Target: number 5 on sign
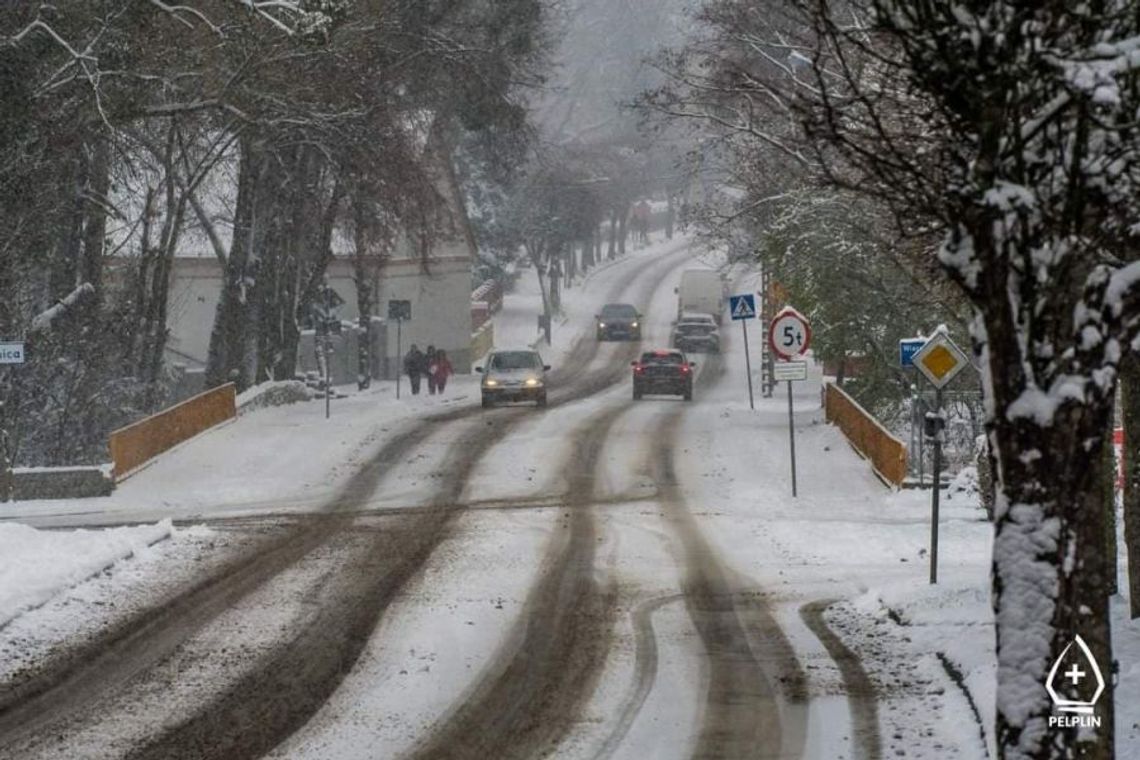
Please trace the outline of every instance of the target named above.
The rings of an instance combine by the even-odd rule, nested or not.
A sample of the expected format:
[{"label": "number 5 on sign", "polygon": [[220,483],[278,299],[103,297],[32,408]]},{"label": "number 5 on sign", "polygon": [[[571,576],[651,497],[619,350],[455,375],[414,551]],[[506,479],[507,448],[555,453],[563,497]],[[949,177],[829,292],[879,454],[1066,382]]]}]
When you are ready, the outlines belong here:
[{"label": "number 5 on sign", "polygon": [[805,317],[793,308],[787,307],[774,316],[769,328],[769,344],[775,354],[781,358],[787,360],[793,359],[807,351],[810,345],[811,335],[810,325]]}]

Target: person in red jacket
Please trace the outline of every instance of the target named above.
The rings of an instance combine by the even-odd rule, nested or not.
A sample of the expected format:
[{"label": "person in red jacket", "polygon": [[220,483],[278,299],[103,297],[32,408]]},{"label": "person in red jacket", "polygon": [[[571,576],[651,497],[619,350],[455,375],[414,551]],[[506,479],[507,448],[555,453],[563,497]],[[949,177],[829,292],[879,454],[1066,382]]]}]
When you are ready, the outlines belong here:
[{"label": "person in red jacket", "polygon": [[448,377],[454,374],[454,370],[444,350],[437,350],[434,363],[434,368],[433,377],[436,389],[438,393],[442,394],[445,388]]}]

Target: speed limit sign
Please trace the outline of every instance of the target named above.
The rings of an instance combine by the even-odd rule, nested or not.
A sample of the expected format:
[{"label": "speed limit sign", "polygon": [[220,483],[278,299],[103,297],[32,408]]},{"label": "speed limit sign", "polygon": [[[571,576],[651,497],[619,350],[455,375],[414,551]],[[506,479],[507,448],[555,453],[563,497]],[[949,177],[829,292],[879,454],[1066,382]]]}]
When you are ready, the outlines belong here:
[{"label": "speed limit sign", "polygon": [[774,353],[782,359],[789,360],[801,355],[807,350],[810,344],[811,334],[810,326],[806,318],[793,308],[787,307],[775,315],[770,324],[769,331],[769,344]]}]

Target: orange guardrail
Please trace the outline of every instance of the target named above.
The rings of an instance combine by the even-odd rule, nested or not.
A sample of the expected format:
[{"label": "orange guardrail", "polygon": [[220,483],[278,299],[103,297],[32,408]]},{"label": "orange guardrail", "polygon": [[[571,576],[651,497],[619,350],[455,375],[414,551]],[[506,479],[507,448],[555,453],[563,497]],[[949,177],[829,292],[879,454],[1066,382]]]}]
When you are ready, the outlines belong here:
[{"label": "orange guardrail", "polygon": [[903,442],[889,433],[881,424],[848,395],[832,383],[826,383],[824,403],[826,420],[837,425],[857,451],[871,462],[875,471],[884,481],[897,486],[902,485],[907,473],[907,449]]},{"label": "orange guardrail", "polygon": [[236,387],[231,383],[202,393],[146,418],[111,433],[109,443],[110,452],[114,465],[112,474],[116,480],[125,478],[155,456],[192,437],[218,424],[236,416]]}]

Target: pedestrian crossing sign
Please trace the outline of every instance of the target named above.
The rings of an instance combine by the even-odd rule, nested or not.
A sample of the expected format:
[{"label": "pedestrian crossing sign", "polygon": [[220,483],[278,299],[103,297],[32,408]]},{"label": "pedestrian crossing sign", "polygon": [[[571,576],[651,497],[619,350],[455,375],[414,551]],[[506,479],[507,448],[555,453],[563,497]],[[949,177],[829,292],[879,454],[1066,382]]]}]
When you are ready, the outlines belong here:
[{"label": "pedestrian crossing sign", "polygon": [[753,294],[744,294],[740,295],[730,296],[730,312],[732,320],[739,320],[752,319],[756,318],[756,310],[754,296]]}]

